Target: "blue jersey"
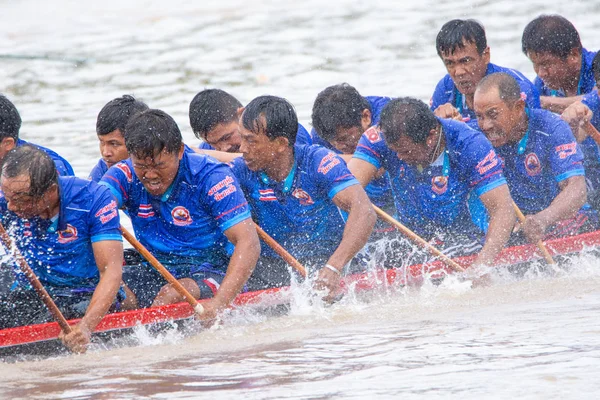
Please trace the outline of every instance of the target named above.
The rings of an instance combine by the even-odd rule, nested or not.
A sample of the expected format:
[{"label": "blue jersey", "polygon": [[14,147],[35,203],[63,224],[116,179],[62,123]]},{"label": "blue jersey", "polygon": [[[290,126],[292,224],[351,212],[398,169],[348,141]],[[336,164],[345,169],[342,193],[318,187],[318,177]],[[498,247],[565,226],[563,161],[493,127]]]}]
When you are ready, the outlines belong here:
[{"label": "blue jersey", "polygon": [[560,192],[558,183],[571,177],[584,175],[583,160],[583,155],[567,123],[558,116],[546,110],[528,110],[529,123],[527,132],[519,142],[505,145],[495,149],[503,161],[503,167],[512,197],[519,208],[526,214],[534,214],[546,209]]},{"label": "blue jersey", "polygon": [[[251,205],[252,211],[261,227],[295,257],[302,258],[322,256],[328,257],[335,251],[341,240],[345,224],[340,212],[332,200],[336,194],[348,187],[360,184],[349,171],[343,160],[333,153],[318,146],[305,146],[297,145],[294,150],[295,163],[286,179],[282,182],[274,182],[263,173],[249,170],[243,158],[237,158],[231,165]],[[272,257],[276,254],[267,246],[262,246],[262,255]]]},{"label": "blue jersey", "polygon": [[[591,92],[596,85],[592,69],[592,63],[596,53],[582,48],[582,63],[580,73],[580,78],[578,83],[577,96]],[[540,77],[535,77],[534,83],[541,96],[566,97],[564,91],[560,89],[558,90],[552,89],[546,85]]]},{"label": "blue jersey", "polygon": [[[108,240],[122,241],[119,229],[120,224],[117,205],[108,188],[77,177],[58,177],[60,204],[60,210],[58,216],[52,219],[36,217],[29,219],[22,219],[7,209],[7,202],[3,195],[0,196],[0,216],[2,223],[15,240],[20,251],[41,282],[52,292],[79,291],[93,291],[99,281],[99,273],[93,253],[92,243]],[[18,283],[28,286],[26,277],[18,273]]]},{"label": "blue jersey", "polygon": [[[372,202],[376,205],[386,210],[389,210],[393,208],[393,198],[391,193],[389,176],[387,173],[379,178],[373,180],[365,188],[365,190]],[[376,125],[379,123],[381,112],[384,106],[392,99],[388,97],[372,96],[364,97],[369,103],[371,107],[371,125]],[[320,137],[313,127],[311,131],[310,136],[311,144],[322,146],[338,154],[342,153],[328,142]]]},{"label": "blue jersey", "polygon": [[395,152],[388,147],[383,136],[376,127],[372,127],[363,134],[354,156],[371,164],[377,168],[384,168],[390,173],[392,188],[399,219],[410,228],[422,235],[431,236],[440,231],[471,232],[477,231],[470,217],[467,204],[468,197],[471,192],[478,196],[506,183],[502,172],[501,163],[490,143],[481,132],[477,131],[458,121],[439,119],[446,142],[446,148],[435,162],[421,170],[400,160]]},{"label": "blue jersey", "polygon": [[156,197],[148,193],[134,172],[131,160],[127,159],[110,168],[101,180],[101,184],[107,185],[117,200],[119,207],[125,208],[129,215],[138,240],[176,275],[178,264],[199,264],[209,263],[216,267],[224,267],[233,248],[224,235],[226,230],[250,217],[248,205],[235,177],[227,165],[220,163],[208,156],[184,152],[177,174],[172,184],[162,196]]},{"label": "blue jersey", "polygon": [[90,173],[87,179],[96,182],[100,182],[101,179],[108,169],[108,165],[107,164],[103,159],[99,159],[98,163],[94,166]]},{"label": "blue jersey", "polygon": [[74,171],[72,167],[67,160],[62,157],[52,150],[36,144],[30,143],[22,139],[18,139],[16,145],[16,146],[29,145],[33,146],[45,152],[51,157],[55,164],[59,175],[64,176],[74,176]]},{"label": "blue jersey", "polygon": [[[451,103],[456,108],[457,108],[463,117],[464,121],[472,127],[477,129],[477,124],[475,112],[467,107],[465,96],[458,91],[450,75],[448,73],[444,78],[439,81],[431,99],[431,110],[434,111],[440,106],[447,103]],[[521,73],[513,69],[501,67],[491,63],[489,63],[486,71],[486,75],[501,72],[509,74],[515,78],[521,89],[522,95],[526,95],[526,103],[529,108],[541,108],[540,101],[539,92],[531,82]]]},{"label": "blue jersey", "polygon": [[[298,124],[298,127],[295,144],[300,144],[304,145],[308,144],[312,144],[312,141],[308,132],[301,124]],[[217,150],[213,146],[205,142],[201,142],[198,147],[199,149],[206,150]]]}]

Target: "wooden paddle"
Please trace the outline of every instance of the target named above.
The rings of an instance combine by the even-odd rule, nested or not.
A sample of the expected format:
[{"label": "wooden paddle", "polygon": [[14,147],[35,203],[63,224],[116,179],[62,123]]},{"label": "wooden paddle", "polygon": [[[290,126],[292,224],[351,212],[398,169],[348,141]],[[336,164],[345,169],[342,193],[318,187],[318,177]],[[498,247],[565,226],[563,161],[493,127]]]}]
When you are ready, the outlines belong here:
[{"label": "wooden paddle", "polygon": [[21,270],[27,278],[36,292],[53,316],[65,334],[71,333],[72,329],[63,315],[54,302],[24,258],[0,222],[0,237],[4,246],[13,254]]},{"label": "wooden paddle", "polygon": [[172,284],[175,289],[180,295],[184,297],[198,315],[201,315],[204,311],[203,307],[181,284],[146,248],[126,229],[122,226],[120,226],[120,230],[123,236],[169,283]]},{"label": "wooden paddle", "polygon": [[305,267],[288,252],[276,241],[265,232],[258,224],[254,223],[257,232],[260,238],[268,245],[285,261],[291,266],[295,269],[305,278],[307,274]]},{"label": "wooden paddle", "polygon": [[[546,247],[542,240],[539,240],[536,244],[538,248],[548,264],[552,265],[556,263],[555,262]],[[525,222],[526,218],[525,216],[517,205],[513,201],[513,206],[519,220],[521,224]]]},{"label": "wooden paddle", "polygon": [[395,227],[401,232],[407,236],[413,241],[430,251],[433,254],[438,257],[452,269],[456,272],[465,272],[464,268],[444,254],[435,247],[398,221],[381,209],[373,204],[372,206],[376,212],[382,219]]}]

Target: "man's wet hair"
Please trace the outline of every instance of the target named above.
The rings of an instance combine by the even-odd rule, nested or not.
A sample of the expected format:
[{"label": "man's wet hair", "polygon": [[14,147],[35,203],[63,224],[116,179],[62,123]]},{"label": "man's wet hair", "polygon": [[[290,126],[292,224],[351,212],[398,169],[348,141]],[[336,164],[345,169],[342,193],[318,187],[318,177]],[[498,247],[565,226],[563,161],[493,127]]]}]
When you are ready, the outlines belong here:
[{"label": "man's wet hair", "polygon": [[123,133],[127,123],[131,117],[138,113],[150,109],[146,104],[130,95],[123,95],[122,97],[116,98],[107,103],[101,110],[98,115],[96,125],[96,131],[97,135],[106,135],[118,129]]},{"label": "man's wet hair", "polygon": [[444,24],[440,30],[436,38],[436,47],[437,53],[440,58],[444,55],[452,54],[458,49],[464,49],[465,44],[472,43],[476,45],[477,51],[481,56],[487,47],[487,41],[484,26],[474,19],[454,19]]},{"label": "man's wet hair", "polygon": [[180,149],[183,143],[182,135],[176,123],[173,118],[162,110],[154,109],[150,109],[135,115],[130,119],[125,128],[124,135],[125,143],[128,153],[140,159],[152,158],[164,151],[171,154],[177,153]]},{"label": "man's wet hair", "polygon": [[8,137],[13,138],[16,142],[19,137],[19,133],[22,122],[20,115],[14,104],[5,96],[0,94],[0,141]]},{"label": "man's wet hair", "polygon": [[579,34],[573,24],[565,18],[559,15],[541,15],[536,18],[527,24],[523,32],[522,39],[522,50],[525,55],[529,53],[547,53],[565,60],[574,48],[581,53],[582,49],[582,45]]},{"label": "man's wet hair", "polygon": [[30,181],[29,195],[35,198],[39,198],[47,192],[51,186],[58,183],[58,173],[54,162],[48,154],[40,149],[32,145],[22,145],[14,148],[8,152],[2,162],[2,176],[6,178],[15,178],[21,176],[28,176]]},{"label": "man's wet hair", "polygon": [[597,52],[592,62],[592,68],[593,74],[596,84],[597,87],[600,81],[600,51],[598,52]]},{"label": "man's wet hair", "polygon": [[208,133],[220,124],[228,124],[238,119],[237,110],[243,106],[235,97],[224,91],[219,89],[205,89],[197,94],[190,103],[189,112],[190,125],[195,136],[199,139],[205,139]]},{"label": "man's wet hair", "polygon": [[255,134],[265,134],[271,140],[281,137],[287,138],[290,147],[294,146],[298,128],[298,121],[296,113],[293,106],[284,98],[273,96],[260,96],[251,101],[245,108],[241,118],[242,126],[248,130]]},{"label": "man's wet hair", "polygon": [[348,129],[356,127],[362,128],[361,120],[363,110],[367,109],[372,112],[370,104],[354,87],[346,83],[342,83],[328,87],[319,93],[313,104],[312,113],[312,126],[320,137],[329,142],[335,139],[338,129]]},{"label": "man's wet hair", "polygon": [[420,144],[424,143],[429,135],[431,130],[436,128],[439,122],[434,114],[426,104],[420,100],[410,97],[400,97],[392,100],[386,104],[381,113],[379,126],[387,142],[393,144],[397,143],[402,136],[406,136],[415,143]]},{"label": "man's wet hair", "polygon": [[512,103],[521,99],[521,89],[515,78],[511,75],[506,73],[501,72],[499,73],[495,73],[485,76],[479,83],[476,90],[479,92],[487,92],[492,89],[497,89],[500,99],[506,103]]}]

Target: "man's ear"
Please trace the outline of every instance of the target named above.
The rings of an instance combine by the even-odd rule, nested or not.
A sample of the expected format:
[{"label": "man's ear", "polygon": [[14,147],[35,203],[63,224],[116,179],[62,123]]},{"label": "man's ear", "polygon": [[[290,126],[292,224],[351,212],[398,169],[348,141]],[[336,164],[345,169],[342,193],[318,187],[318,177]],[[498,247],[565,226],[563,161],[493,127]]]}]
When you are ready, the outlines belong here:
[{"label": "man's ear", "polygon": [[275,139],[276,143],[280,146],[285,147],[290,147],[290,143],[288,138],[280,136]]},{"label": "man's ear", "polygon": [[491,56],[489,45],[483,52],[482,55],[484,58],[487,64],[491,63],[490,62]]},{"label": "man's ear", "polygon": [[371,125],[372,123],[372,114],[370,110],[368,109],[364,109],[361,114],[361,127],[364,133]]},{"label": "man's ear", "polygon": [[10,137],[6,137],[0,141],[0,149],[1,147],[3,151],[7,152],[11,150],[16,146],[16,142],[14,138]]},{"label": "man's ear", "polygon": [[237,113],[237,117],[238,119],[242,117],[241,116],[245,108],[246,107],[239,107],[236,112]]},{"label": "man's ear", "polygon": [[183,156],[185,149],[185,145],[186,144],[182,143],[179,150],[178,151],[178,159],[181,160]]}]

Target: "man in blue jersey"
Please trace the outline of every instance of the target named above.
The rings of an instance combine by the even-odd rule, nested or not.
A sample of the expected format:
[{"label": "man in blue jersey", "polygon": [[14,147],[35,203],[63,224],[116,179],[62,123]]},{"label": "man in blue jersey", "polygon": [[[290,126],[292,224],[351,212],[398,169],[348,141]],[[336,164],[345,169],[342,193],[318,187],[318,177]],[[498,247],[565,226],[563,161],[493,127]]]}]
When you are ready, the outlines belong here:
[{"label": "man in blue jersey", "polygon": [[354,156],[348,165],[350,170],[364,187],[376,176],[378,169],[383,168],[389,173],[400,222],[427,240],[439,240],[441,248],[455,247],[454,253],[464,253],[466,249],[461,246],[483,236],[471,219],[467,204],[469,196],[480,199],[490,216],[485,243],[475,262],[476,265],[491,265],[495,257],[507,241],[514,224],[515,216],[506,182],[502,173],[501,163],[487,139],[479,132],[468,127],[465,123],[436,117],[424,103],[412,98],[399,98],[390,101],[383,109],[378,127],[371,127],[362,136]]},{"label": "man in blue jersey", "polygon": [[[600,143],[600,97],[597,90],[594,90],[584,95],[580,101],[576,101],[566,108],[561,116],[570,126],[584,154],[584,166],[586,173],[586,178],[588,185],[588,203],[597,210],[600,210],[600,153],[599,149]],[[592,64],[592,69],[595,81],[600,83],[600,52],[598,52],[594,58]]]},{"label": "man in blue jersey", "polygon": [[[211,152],[206,153],[224,161],[229,161],[238,156],[241,140],[239,129],[239,118],[243,110],[243,105],[232,95],[220,89],[205,89],[197,94],[190,104],[189,111],[190,125],[196,137],[204,141],[198,147],[202,150],[215,150],[227,153],[236,153],[235,156],[224,158],[218,154]],[[310,144],[310,135],[302,125],[298,124],[297,144]]]},{"label": "man in blue jersey", "polygon": [[539,94],[532,83],[520,72],[490,63],[490,51],[483,26],[477,21],[470,19],[465,20],[455,19],[444,24],[437,36],[436,43],[436,49],[446,68],[449,73],[438,83],[431,100],[431,108],[437,117],[461,119],[476,128],[475,114],[473,110],[473,97],[476,86],[483,77],[491,73],[504,72],[511,74],[518,80],[524,98],[530,108],[540,108]]},{"label": "man in blue jersey", "polygon": [[567,123],[551,112],[541,109],[532,110],[527,108],[520,96],[520,90],[514,78],[507,74],[500,73],[490,75],[481,81],[475,93],[475,107],[480,128],[492,144],[503,161],[505,175],[514,201],[527,217],[521,228],[527,238],[532,244],[541,239],[577,234],[593,225],[595,217],[581,210],[586,202],[586,187],[582,153]]},{"label": "man in blue jersey", "polygon": [[[101,184],[107,185],[117,200],[118,205],[127,211],[138,239],[181,283],[197,299],[211,298],[204,306],[204,312],[199,318],[211,319],[228,306],[244,286],[254,267],[260,251],[260,246],[255,228],[250,218],[249,207],[229,167],[207,156],[185,152],[180,130],[174,120],[163,111],[150,109],[137,114],[130,119],[125,129],[125,142],[130,157],[110,168],[101,180]],[[139,307],[154,306],[184,301],[183,297],[155,271],[148,265],[125,267],[123,279],[135,296]]]},{"label": "man in blue jersey", "polygon": [[[283,98],[272,96],[261,96],[250,102],[246,107],[240,119],[240,130],[242,137],[241,150],[244,156],[233,161],[232,168],[246,194],[257,222],[263,229],[296,258],[317,273],[317,285],[327,289],[329,298],[336,295],[343,269],[366,243],[376,220],[375,215],[365,192],[348,170],[343,160],[334,153],[319,146],[296,145],[297,117],[292,105]],[[261,259],[248,283],[251,289],[289,285],[290,275],[284,262],[268,247],[263,247]],[[346,224],[338,208],[348,212]]]},{"label": "man in blue jersey", "polygon": [[[4,95],[0,95],[0,162],[5,157],[8,152],[14,148],[29,143],[19,138],[19,133],[22,121],[18,111],[13,103]],[[68,161],[50,149],[37,145],[32,144],[47,153],[53,160],[56,166],[59,175],[64,176],[74,175],[74,171]]]},{"label": "man in blue jersey", "polygon": [[[43,151],[33,146],[25,145],[11,150],[4,159],[0,181],[2,192],[0,199],[0,219],[25,259],[67,319],[82,318],[69,335],[61,334],[61,338],[68,347],[77,352],[84,351],[96,326],[112,306],[118,307],[114,299],[123,299],[120,289],[122,273],[123,251],[117,206],[109,190],[93,182],[73,177],[59,177],[52,159]],[[24,275],[18,272],[11,293],[0,299],[0,328],[46,322],[52,318]]]},{"label": "man in blue jersey", "polygon": [[540,93],[542,107],[557,113],[563,112],[565,108],[577,100],[581,100],[581,96],[592,91],[596,84],[592,71],[592,61],[596,52],[591,52],[583,48],[579,34],[571,22],[559,15],[541,15],[529,23],[525,28],[522,37],[522,51],[531,61],[537,76],[534,82]]},{"label": "man in blue jersey", "polygon": [[102,108],[98,115],[96,125],[96,131],[99,142],[100,152],[102,157],[90,172],[89,179],[95,182],[99,182],[102,177],[111,166],[129,157],[126,147],[123,133],[128,120],[134,115],[140,112],[148,109],[148,106],[143,102],[129,95],[124,95],[109,102]]}]

